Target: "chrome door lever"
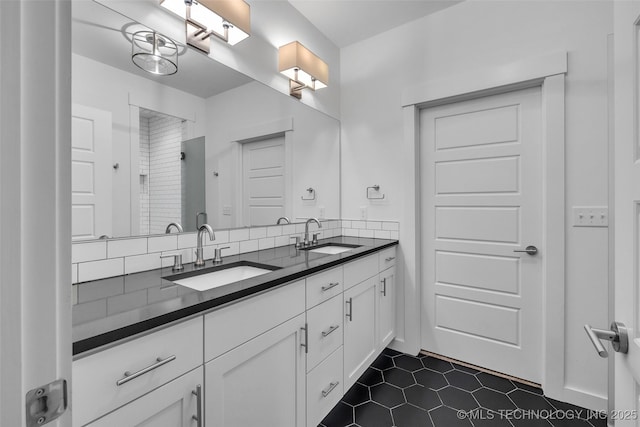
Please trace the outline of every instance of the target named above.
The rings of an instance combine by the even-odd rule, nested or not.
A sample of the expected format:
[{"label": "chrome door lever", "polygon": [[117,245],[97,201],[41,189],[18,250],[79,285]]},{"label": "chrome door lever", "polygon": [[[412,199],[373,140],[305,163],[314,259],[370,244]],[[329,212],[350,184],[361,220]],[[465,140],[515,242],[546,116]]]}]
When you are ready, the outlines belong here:
[{"label": "chrome door lever", "polygon": [[526,253],[529,255],[535,255],[539,252],[538,251],[537,247],[530,245],[525,248],[525,250],[515,250],[512,252]]},{"label": "chrome door lever", "polygon": [[585,330],[592,343],[601,357],[606,358],[608,353],[602,344],[600,340],[606,340],[611,341],[614,351],[626,354],[628,351],[628,334],[626,326],[622,323],[618,322],[612,322],[609,330],[596,329],[587,324],[583,325]]}]

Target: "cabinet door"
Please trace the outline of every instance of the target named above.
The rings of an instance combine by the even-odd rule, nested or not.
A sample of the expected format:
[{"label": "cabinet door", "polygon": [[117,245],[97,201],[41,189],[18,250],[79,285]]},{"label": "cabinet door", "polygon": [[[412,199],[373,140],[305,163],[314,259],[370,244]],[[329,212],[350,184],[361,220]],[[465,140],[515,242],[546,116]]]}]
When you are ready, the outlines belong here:
[{"label": "cabinet door", "polygon": [[206,423],[207,427],[238,427],[257,426],[300,427],[304,426],[306,416],[305,409],[305,350],[301,344],[305,344],[305,315],[302,314],[278,326],[213,360],[205,364],[205,380],[206,390],[205,403]]},{"label": "cabinet door", "polygon": [[[202,386],[203,368],[200,367],[188,373],[131,402],[124,406],[89,424],[89,427],[133,426],[138,427],[189,427],[200,426],[197,420],[198,406],[202,405],[201,388],[198,396],[198,386]],[[94,397],[100,400],[100,395]]]},{"label": "cabinet door", "polygon": [[376,293],[377,275],[355,286],[344,292],[345,313],[344,326],[344,360],[345,390],[349,389],[374,360],[379,350],[377,331],[377,297]]},{"label": "cabinet door", "polygon": [[393,339],[396,334],[396,296],[395,273],[395,266],[380,272],[379,279],[379,289],[378,293],[379,305],[379,313],[378,317],[379,321],[379,328],[378,341],[381,349],[385,348]]}]

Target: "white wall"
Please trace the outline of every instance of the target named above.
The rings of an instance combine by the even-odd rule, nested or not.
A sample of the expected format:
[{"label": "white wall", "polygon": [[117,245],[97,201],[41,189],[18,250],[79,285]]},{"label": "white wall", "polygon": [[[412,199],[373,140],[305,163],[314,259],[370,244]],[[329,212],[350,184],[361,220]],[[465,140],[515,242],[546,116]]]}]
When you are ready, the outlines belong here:
[{"label": "white wall", "polygon": [[[236,159],[237,137],[268,123],[289,119],[293,119],[293,131],[288,135],[287,144],[291,143],[291,152],[286,169],[291,181],[291,190],[287,195],[291,202],[291,212],[286,212],[292,219],[313,217],[340,218],[340,123],[335,119],[299,103],[295,98],[281,94],[258,82],[253,82],[207,99],[206,165],[207,207],[211,219],[216,218],[213,224],[218,228],[234,227],[237,210],[241,208],[235,204],[236,194],[241,188],[241,182],[236,177],[236,169],[241,168]],[[316,189],[316,201],[302,202],[301,196],[309,197],[304,190],[309,187]],[[232,206],[232,216],[222,215],[222,209],[224,205]],[[218,176],[213,176],[213,171],[218,172]]]},{"label": "white wall", "polygon": [[[404,198],[403,183],[401,143],[403,139],[403,119],[400,99],[404,89],[457,74],[466,74],[475,69],[491,68],[523,59],[560,51],[568,51],[569,69],[566,80],[566,309],[566,343],[555,343],[565,347],[565,390],[576,391],[566,395],[578,404],[595,399],[579,400],[581,394],[605,398],[607,390],[607,363],[597,356],[582,329],[583,323],[607,326],[607,228],[571,228],[571,206],[606,206],[608,201],[607,126],[607,34],[613,32],[612,2],[587,1],[555,2],[528,1],[508,2],[475,1],[471,0],[343,49],[341,54],[342,181],[342,218],[361,218],[361,206],[367,206],[368,218],[376,220],[401,220]],[[365,197],[365,187],[378,183],[386,196],[385,202],[368,202]]]},{"label": "white wall", "polygon": [[132,199],[136,204],[139,199],[137,193],[139,188],[138,161],[139,152],[137,140],[132,140],[131,127],[134,126],[136,136],[139,125],[138,117],[132,122],[130,106],[142,107],[176,117],[186,119],[190,122],[188,138],[204,135],[204,126],[198,118],[202,119],[205,105],[204,99],[120,70],[79,55],[72,54],[72,102],[112,112],[113,130],[112,162],[120,165],[113,175],[113,236],[127,236],[135,234],[131,219]]}]

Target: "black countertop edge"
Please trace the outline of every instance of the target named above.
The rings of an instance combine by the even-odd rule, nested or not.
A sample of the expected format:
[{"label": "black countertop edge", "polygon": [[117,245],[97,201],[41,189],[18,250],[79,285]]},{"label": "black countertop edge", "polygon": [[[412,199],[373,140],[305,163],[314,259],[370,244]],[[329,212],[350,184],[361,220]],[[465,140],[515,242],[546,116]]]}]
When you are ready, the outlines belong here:
[{"label": "black countertop edge", "polygon": [[355,260],[397,245],[398,240],[389,240],[388,243],[365,248],[348,256],[343,255],[339,257],[329,256],[326,263],[300,271],[255,285],[245,289],[195,304],[155,317],[88,338],[73,342],[72,352],[73,356],[111,344],[117,341],[133,337],[135,335],[148,332],[155,328],[159,328],[168,324],[225,304],[235,301],[296,280]]}]

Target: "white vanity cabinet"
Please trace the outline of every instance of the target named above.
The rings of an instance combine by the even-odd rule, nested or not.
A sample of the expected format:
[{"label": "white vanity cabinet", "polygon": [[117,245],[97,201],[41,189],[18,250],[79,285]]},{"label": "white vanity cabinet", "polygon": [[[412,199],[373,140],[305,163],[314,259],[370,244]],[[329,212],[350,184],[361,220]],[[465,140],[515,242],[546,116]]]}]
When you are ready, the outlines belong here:
[{"label": "white vanity cabinet", "polygon": [[147,427],[204,427],[202,410],[203,386],[203,368],[200,367],[162,386],[117,410],[89,424],[88,427],[103,427],[126,426]]},{"label": "white vanity cabinet", "polygon": [[[129,403],[151,391],[201,366],[203,362],[202,355],[202,340],[203,324],[201,316],[177,324],[79,359],[73,362],[73,425],[79,427],[107,414]],[[170,387],[163,392],[163,396],[176,392],[174,396],[164,399],[171,405],[182,400],[183,392],[181,388]],[[202,382],[200,373],[200,380],[196,379],[186,387],[193,389]],[[162,412],[165,408],[155,403],[149,410]],[[144,403],[138,403],[141,413],[149,413]]]}]

